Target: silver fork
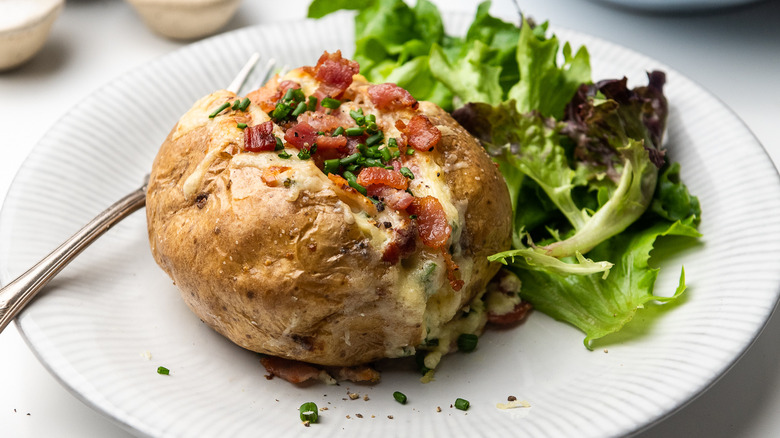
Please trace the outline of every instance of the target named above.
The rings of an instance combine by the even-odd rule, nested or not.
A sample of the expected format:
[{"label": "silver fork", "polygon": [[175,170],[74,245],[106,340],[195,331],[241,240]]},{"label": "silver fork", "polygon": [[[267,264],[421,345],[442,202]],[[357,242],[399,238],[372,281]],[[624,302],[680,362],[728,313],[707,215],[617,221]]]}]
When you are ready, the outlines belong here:
[{"label": "silver fork", "polygon": [[[134,212],[145,206],[146,193],[149,176],[146,174],[141,187],[121,199],[102,212],[76,233],[27,271],[0,290],[0,333],[18,315],[42,288],[84,249],[111,227]],[[237,94],[259,59],[259,54],[255,53],[250,58],[230,84],[227,89]],[[267,80],[276,61],[272,59],[267,63],[263,78],[263,83]]]}]

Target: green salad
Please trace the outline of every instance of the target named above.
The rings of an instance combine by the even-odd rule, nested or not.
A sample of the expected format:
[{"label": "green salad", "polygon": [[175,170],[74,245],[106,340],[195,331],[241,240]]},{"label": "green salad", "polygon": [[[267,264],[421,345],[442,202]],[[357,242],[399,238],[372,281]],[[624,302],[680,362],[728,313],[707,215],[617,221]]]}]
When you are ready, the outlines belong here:
[{"label": "green salad", "polygon": [[669,105],[663,93],[665,73],[650,71],[646,85],[628,89],[626,78],[594,81],[591,76],[590,57],[586,47],[573,48],[549,33],[548,23],[536,24],[523,18],[518,26],[489,15],[490,2],[481,3],[465,36],[446,35],[439,10],[427,0],[418,0],[413,8],[401,0],[313,0],[308,15],[315,19],[342,9],[359,10],[355,17],[356,42],[354,59],[360,63],[362,73],[371,83],[392,82],[408,90],[416,99],[432,101],[448,111],[480,141],[502,171],[511,195],[514,215],[513,249],[489,257],[502,263],[522,280],[521,297],[540,311],[580,328],[585,334],[584,344],[590,349],[591,341],[618,331],[648,302],[670,302],[685,291],[685,277],[682,268],[678,287],[671,296],[658,296],[652,291],[659,271],[649,263],[656,240],[664,235],[699,239],[700,204],[681,181],[679,164],[670,162],[662,146]]}]

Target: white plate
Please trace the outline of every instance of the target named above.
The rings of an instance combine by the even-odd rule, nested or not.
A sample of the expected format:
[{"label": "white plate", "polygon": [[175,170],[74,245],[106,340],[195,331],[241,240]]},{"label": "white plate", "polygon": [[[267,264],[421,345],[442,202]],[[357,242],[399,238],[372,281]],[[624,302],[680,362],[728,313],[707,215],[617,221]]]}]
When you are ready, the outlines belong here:
[{"label": "white plate", "polygon": [[[433,382],[424,386],[406,364],[385,370],[381,384],[296,387],[279,379],[266,380],[257,356],[232,345],[200,322],[180,300],[178,292],[149,255],[143,213],[134,215],[110,231],[67,268],[17,321],[21,332],[44,365],[80,399],[139,435],[160,436],[398,436],[405,435],[580,436],[612,436],[633,433],[667,416],[707,388],[741,356],[763,327],[778,300],[780,241],[780,188],[778,176],[762,147],[740,121],[717,100],[685,77],[646,57],[585,35],[558,29],[560,38],[590,47],[595,79],[626,74],[633,85],[644,82],[644,70],[666,69],[671,107],[668,141],[670,158],[682,163],[684,180],[704,205],[703,241],[665,259],[656,293],[671,294],[684,261],[689,288],[681,305],[643,311],[623,333],[589,351],[582,346],[583,333],[536,312],[518,329],[486,332],[475,354],[455,354],[444,361]],[[353,28],[350,15],[339,15],[320,21],[248,28],[194,44],[122,76],[81,102],[47,133],[17,175],[0,216],[0,276],[7,283],[113,201],[136,187],[149,169],[157,148],[177,119],[199,97],[227,83],[252,51],[259,50],[291,66],[313,64],[323,49],[351,52]],[[298,419],[297,407],[308,400],[326,408],[319,423],[305,429]],[[532,407],[501,411],[495,406],[512,394]],[[447,16],[450,32],[463,31],[471,17]],[[472,407],[467,413],[449,407],[458,396],[470,400]],[[391,398],[396,389],[407,394],[410,403],[402,406]],[[160,364],[172,370],[169,377],[155,373]],[[361,399],[349,400],[347,390],[361,394]]]}]

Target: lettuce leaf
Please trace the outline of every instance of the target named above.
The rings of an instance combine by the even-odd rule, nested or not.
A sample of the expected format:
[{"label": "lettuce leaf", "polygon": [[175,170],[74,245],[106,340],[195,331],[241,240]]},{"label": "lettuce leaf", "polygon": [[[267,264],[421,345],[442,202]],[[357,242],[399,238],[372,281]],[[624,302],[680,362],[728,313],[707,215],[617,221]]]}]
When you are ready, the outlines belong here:
[{"label": "lettuce leaf", "polygon": [[520,294],[525,299],[533,303],[534,307],[554,318],[574,325],[586,334],[584,342],[589,349],[591,341],[618,331],[649,301],[669,302],[677,298],[685,289],[685,277],[682,269],[677,289],[672,297],[660,297],[653,294],[653,289],[659,270],[649,266],[650,253],[657,239],[663,236],[684,236],[694,238],[701,237],[692,222],[692,217],[685,220],[671,223],[664,221],[658,222],[647,228],[625,232],[603,243],[590,252],[590,257],[615,261],[606,280],[600,275],[562,275],[547,269],[537,269],[532,265],[511,264],[510,268],[519,276],[523,284]]},{"label": "lettuce leaf", "polygon": [[561,66],[557,65],[559,42],[556,36],[547,38],[534,31],[524,17],[521,27],[516,55],[519,68],[519,80],[509,91],[507,100],[514,100],[520,113],[535,111],[543,116],[559,119],[563,116],[564,109],[581,85],[591,81],[589,54],[583,45],[573,56],[570,44],[565,42],[562,53],[564,62]]},{"label": "lettuce leaf", "polygon": [[489,15],[490,1],[480,2],[473,21],[464,37],[446,35],[438,9],[427,0],[418,0],[413,7],[401,0],[313,0],[308,13],[313,19],[342,9],[355,10],[356,45],[354,58],[361,64],[361,71],[371,82],[393,82],[406,89],[419,100],[429,100],[450,111],[457,120],[479,140],[498,165],[511,194],[514,224],[512,249],[489,257],[504,264],[523,279],[522,296],[541,311],[577,327],[586,334],[585,344],[621,329],[648,301],[672,301],[685,290],[684,270],[674,296],[665,299],[652,294],[658,270],[648,264],[655,241],[664,236],[699,237],[697,229],[701,214],[699,202],[681,182],[679,164],[667,162],[662,146],[668,108],[663,92],[665,78],[662,72],[648,73],[648,85],[629,89],[625,78],[592,83],[589,53],[585,47],[574,48],[548,32],[547,22],[537,25],[523,17],[518,26]]}]

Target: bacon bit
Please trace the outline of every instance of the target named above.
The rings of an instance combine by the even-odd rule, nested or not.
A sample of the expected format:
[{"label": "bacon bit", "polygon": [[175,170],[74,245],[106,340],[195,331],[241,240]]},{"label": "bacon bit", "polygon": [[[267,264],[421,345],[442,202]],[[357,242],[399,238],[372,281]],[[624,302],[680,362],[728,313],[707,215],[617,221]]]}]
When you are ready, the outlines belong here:
[{"label": "bacon bit", "polygon": [[444,256],[447,272],[447,277],[452,289],[456,291],[460,291],[465,283],[462,279],[458,278],[457,274],[459,270],[459,266],[455,263],[452,257],[446,249],[442,247],[441,250],[443,256]]},{"label": "bacon bit", "polygon": [[[312,112],[305,112],[297,118],[299,123],[305,122],[311,126],[317,131],[328,132],[346,124],[348,122],[337,115]],[[344,114],[340,112],[336,114]]]},{"label": "bacon bit", "polygon": [[375,197],[377,198],[391,208],[397,211],[402,211],[407,209],[412,203],[415,198],[404,190],[395,189],[384,185],[375,185],[377,184],[367,186],[367,194],[371,197]]},{"label": "bacon bit", "polygon": [[441,139],[441,132],[430,121],[427,116],[421,115],[415,115],[410,121],[404,132],[408,137],[407,141],[410,146],[417,150],[424,151],[430,151],[438,144]]},{"label": "bacon bit", "polygon": [[301,122],[288,129],[285,133],[285,140],[290,144],[299,149],[309,149],[312,145],[317,144],[318,149],[346,149],[348,141],[345,136],[340,136],[334,137],[322,135],[318,135],[316,129],[306,122]]},{"label": "bacon bit", "polygon": [[412,222],[408,226],[402,227],[396,227],[393,240],[387,244],[382,256],[382,260],[391,264],[396,264],[402,259],[415,252],[416,246],[416,229]]},{"label": "bacon bit", "polygon": [[261,364],[265,367],[268,372],[285,380],[292,383],[301,383],[310,380],[315,380],[319,378],[321,370],[311,365],[301,362],[272,356],[268,356],[260,359]]},{"label": "bacon bit", "polygon": [[298,124],[288,129],[285,133],[285,140],[290,144],[299,149],[310,148],[316,141],[318,136],[316,131],[312,126],[307,123],[298,123]]},{"label": "bacon bit", "polygon": [[338,98],[351,84],[353,80],[353,76],[359,72],[359,63],[342,57],[340,49],[333,53],[325,51],[318,61],[315,67],[304,67],[304,71],[306,71],[320,81],[320,86],[315,94],[319,98],[327,96]]},{"label": "bacon bit", "polygon": [[488,312],[487,317],[490,323],[503,326],[512,326],[522,321],[533,307],[531,303],[526,301],[521,301],[520,303],[516,304],[512,311],[502,315],[499,315],[492,312]]},{"label": "bacon bit", "polygon": [[442,248],[446,245],[451,233],[451,228],[448,223],[445,211],[439,201],[435,197],[429,196],[414,198],[411,204],[407,209],[409,213],[417,216],[417,223],[419,230],[420,237],[425,245],[434,248]]},{"label": "bacon bit", "polygon": [[[302,87],[299,83],[289,80],[285,80],[273,87],[269,84],[249,93],[247,96],[251,102],[259,106],[266,113],[275,109],[277,103],[284,95],[288,89],[293,88],[297,89]],[[277,81],[276,77],[273,81]]]},{"label": "bacon bit", "polygon": [[318,150],[325,149],[345,149],[347,145],[347,138],[342,135],[335,137],[321,135],[316,138],[315,143],[317,144]]},{"label": "bacon bit", "polygon": [[367,90],[370,99],[379,110],[396,110],[404,108],[417,109],[418,103],[416,99],[405,89],[393,83],[383,83],[385,84],[370,85]]},{"label": "bacon bit", "polygon": [[357,183],[365,187],[373,185],[382,185],[401,190],[406,190],[408,186],[409,180],[398,171],[386,169],[379,167],[365,167],[360,172],[357,178]]},{"label": "bacon bit", "polygon": [[406,125],[401,119],[397,120],[396,119],[395,126],[399,131],[404,132],[406,129]]},{"label": "bacon bit", "polygon": [[244,149],[251,152],[269,151],[273,151],[276,145],[276,140],[273,134],[273,129],[274,125],[272,121],[268,121],[257,125],[248,127],[244,129]]},{"label": "bacon bit", "polygon": [[262,181],[267,185],[271,187],[274,187],[278,185],[277,176],[282,173],[290,169],[290,167],[282,166],[272,166],[265,169],[261,177]]}]

